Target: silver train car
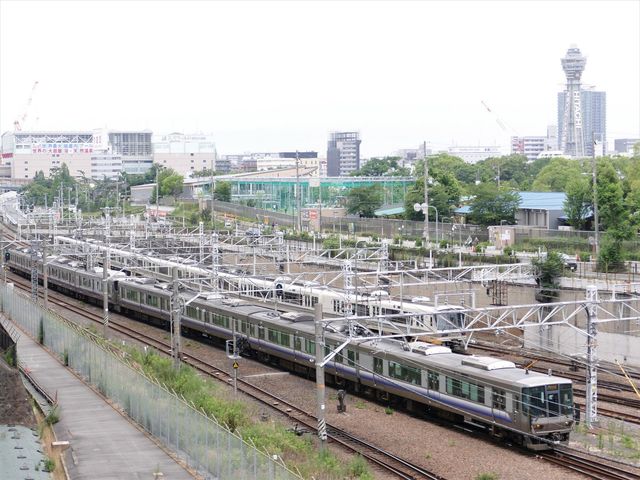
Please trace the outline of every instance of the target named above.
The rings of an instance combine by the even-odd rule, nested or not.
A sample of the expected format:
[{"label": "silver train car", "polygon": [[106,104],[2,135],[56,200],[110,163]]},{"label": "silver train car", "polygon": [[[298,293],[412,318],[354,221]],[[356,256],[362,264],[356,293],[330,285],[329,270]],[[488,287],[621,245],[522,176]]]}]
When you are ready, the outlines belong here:
[{"label": "silver train car", "polygon": [[[219,269],[218,274],[218,285],[221,289],[262,300],[277,299],[279,303],[289,304],[311,310],[319,302],[323,307],[323,311],[336,316],[353,315],[374,317],[384,315],[392,319],[392,328],[385,327],[385,333],[398,333],[411,330],[428,336],[430,341],[440,341],[454,348],[461,348],[466,334],[438,333],[439,330],[453,330],[462,326],[464,322],[462,306],[450,305],[435,306],[424,302],[422,297],[402,301],[391,297],[384,291],[358,294],[312,282],[295,283],[288,276],[280,276],[272,278],[259,278],[237,274]],[[199,265],[192,261],[182,261],[178,258],[166,260],[119,249],[109,248],[110,265],[139,276],[150,277],[165,281],[171,281],[171,267],[178,267],[178,278],[188,286],[191,279],[212,278],[212,271]],[[107,248],[103,243],[60,236],[56,237],[57,243],[73,245],[83,248],[88,254],[103,253]],[[96,255],[95,261],[100,263],[102,256]],[[370,327],[377,328],[376,322],[371,322]],[[193,286],[198,287],[194,281]]]},{"label": "silver train car", "polygon": [[[356,326],[358,340],[348,344],[325,365],[325,372],[329,383],[394,405],[401,404],[414,411],[432,411],[453,421],[462,421],[484,428],[493,435],[505,438],[535,450],[547,449],[557,444],[567,444],[574,419],[572,382],[565,378],[526,371],[510,362],[489,357],[460,355],[443,346],[420,342],[375,339],[365,326]],[[235,329],[241,353],[313,377],[316,348],[313,317],[300,313],[282,313],[241,300],[202,295],[189,303],[181,314],[183,331],[216,340],[231,339]],[[172,293],[169,285],[150,279],[115,276],[109,281],[109,302],[111,307],[135,318],[168,328]],[[66,292],[99,303],[101,298],[101,272],[88,272],[67,259],[49,258],[49,284]],[[347,340],[346,327],[343,321],[337,320],[326,325],[324,337],[325,356],[334,351]],[[30,275],[30,254],[11,250],[8,262],[10,268],[26,276]],[[185,291],[180,294],[189,301],[194,294]]]}]

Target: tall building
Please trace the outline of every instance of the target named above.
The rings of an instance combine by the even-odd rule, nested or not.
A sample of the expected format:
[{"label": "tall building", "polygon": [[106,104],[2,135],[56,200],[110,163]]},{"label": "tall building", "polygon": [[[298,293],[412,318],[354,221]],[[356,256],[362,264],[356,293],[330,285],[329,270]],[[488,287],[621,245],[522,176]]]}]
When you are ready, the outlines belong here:
[{"label": "tall building", "polygon": [[360,146],[361,142],[359,132],[332,132],[328,141],[327,150],[327,175],[331,177],[340,176],[347,176],[352,172],[360,169]]},{"label": "tall building", "polygon": [[595,142],[601,147],[596,150],[606,151],[606,92],[583,89],[581,85],[581,77],[586,65],[586,59],[577,47],[571,46],[565,57],[560,60],[567,79],[566,90],[558,93],[558,125],[559,147],[565,154],[578,158],[592,156],[594,153]]},{"label": "tall building", "polygon": [[228,173],[228,169],[223,168],[223,164],[218,165],[217,160],[215,143],[212,135],[198,134],[192,134],[173,133],[166,135],[154,135],[153,140],[153,161],[162,166],[173,169],[182,175],[187,175],[192,172],[206,170],[213,168],[215,171]]}]

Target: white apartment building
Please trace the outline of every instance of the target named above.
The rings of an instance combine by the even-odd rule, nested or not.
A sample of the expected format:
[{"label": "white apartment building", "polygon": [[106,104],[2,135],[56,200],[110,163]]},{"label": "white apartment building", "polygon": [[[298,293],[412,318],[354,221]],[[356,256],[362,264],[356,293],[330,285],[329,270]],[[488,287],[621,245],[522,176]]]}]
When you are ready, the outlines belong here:
[{"label": "white apartment building", "polygon": [[122,171],[122,156],[120,155],[106,152],[96,152],[91,157],[91,179],[101,180],[105,178],[110,179],[117,179]]}]

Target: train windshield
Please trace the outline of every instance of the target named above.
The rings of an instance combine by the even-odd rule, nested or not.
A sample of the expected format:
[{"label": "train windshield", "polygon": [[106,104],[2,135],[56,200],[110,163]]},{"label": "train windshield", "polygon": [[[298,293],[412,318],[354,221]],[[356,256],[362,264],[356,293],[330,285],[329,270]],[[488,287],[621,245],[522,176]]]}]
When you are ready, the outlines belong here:
[{"label": "train windshield", "polygon": [[437,322],[437,330],[449,330],[457,328],[461,328],[464,324],[464,314],[457,312],[445,312],[436,314]]},{"label": "train windshield", "polygon": [[565,384],[561,385],[555,384],[528,388],[523,388],[523,411],[533,417],[543,417],[565,415],[571,415],[573,407],[572,388],[570,384]]}]

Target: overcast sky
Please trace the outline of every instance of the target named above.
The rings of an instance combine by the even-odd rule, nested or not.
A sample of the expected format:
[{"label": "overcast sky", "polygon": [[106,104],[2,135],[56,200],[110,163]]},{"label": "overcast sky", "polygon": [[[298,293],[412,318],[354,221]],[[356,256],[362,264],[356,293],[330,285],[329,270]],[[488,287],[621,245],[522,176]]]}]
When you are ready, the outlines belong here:
[{"label": "overcast sky", "polygon": [[[565,81],[559,60],[575,42],[588,59],[582,82],[607,92],[608,139],[640,136],[640,1],[434,2],[224,2],[26,1],[0,0],[0,131],[13,130],[13,121],[23,115],[34,81],[39,81],[24,129],[52,130],[89,129],[106,126],[115,129],[152,129],[155,133],[202,132],[214,134],[219,154],[249,151],[316,150],[324,153],[329,130],[359,129],[363,156],[383,155],[427,141],[438,148],[450,145],[507,144],[510,135],[544,135],[548,124],[556,123],[556,95]],[[482,105],[482,99],[508,127],[506,132]]]}]

